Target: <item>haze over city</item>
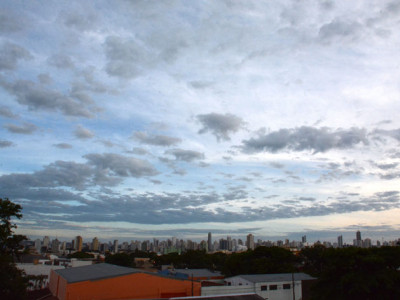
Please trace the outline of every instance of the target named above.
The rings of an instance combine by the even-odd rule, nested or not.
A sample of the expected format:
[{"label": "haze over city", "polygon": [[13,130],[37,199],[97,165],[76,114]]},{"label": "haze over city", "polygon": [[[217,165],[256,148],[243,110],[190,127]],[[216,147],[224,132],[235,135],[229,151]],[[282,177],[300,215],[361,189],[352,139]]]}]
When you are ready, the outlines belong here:
[{"label": "haze over city", "polygon": [[40,237],[46,236],[72,238],[78,235],[90,239],[96,236],[106,239],[177,238],[205,239],[210,231],[214,237],[244,237],[250,233],[261,239],[299,239],[306,234],[309,240],[335,240],[339,234],[350,242],[357,230],[374,240],[399,238],[400,90],[400,36],[400,3],[395,1],[65,1],[0,1],[0,196],[23,206],[23,218],[17,221],[17,233]]}]

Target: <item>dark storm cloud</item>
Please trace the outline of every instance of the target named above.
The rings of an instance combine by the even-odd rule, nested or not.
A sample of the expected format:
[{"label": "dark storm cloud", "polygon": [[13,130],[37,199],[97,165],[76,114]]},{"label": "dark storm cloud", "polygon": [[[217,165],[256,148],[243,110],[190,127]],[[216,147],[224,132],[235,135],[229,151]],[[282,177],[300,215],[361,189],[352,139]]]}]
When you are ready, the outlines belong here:
[{"label": "dark storm cloud", "polygon": [[174,156],[176,161],[180,161],[191,162],[197,160],[203,160],[205,157],[203,153],[191,150],[177,149],[173,149],[165,151],[165,155],[166,154]]},{"label": "dark storm cloud", "polygon": [[135,177],[137,178],[145,176],[153,176],[158,174],[158,172],[148,161],[130,157],[123,156],[118,154],[108,153],[103,154],[90,154],[83,156],[88,160],[90,164],[96,166],[97,169],[107,172],[111,172],[113,176],[130,177]]},{"label": "dark storm cloud", "polygon": [[33,58],[29,51],[15,44],[11,43],[3,43],[0,47],[0,70],[12,70],[16,69],[19,60],[29,60]]},{"label": "dark storm cloud", "polygon": [[13,146],[13,143],[10,141],[4,140],[0,140],[0,148],[4,148]]},{"label": "dark storm cloud", "polygon": [[274,153],[283,150],[301,151],[310,150],[315,153],[320,152],[325,152],[334,149],[344,149],[354,147],[359,144],[367,145],[368,141],[365,129],[353,128],[346,130],[339,129],[335,130],[328,128],[316,128],[305,126],[292,129],[280,129],[280,130],[267,133],[260,131],[258,133],[258,137],[243,141],[242,151],[250,153],[266,151]]},{"label": "dark storm cloud", "polygon": [[89,139],[94,137],[94,133],[88,129],[83,127],[80,125],[79,125],[74,132],[75,136],[80,139]]},{"label": "dark storm cloud", "polygon": [[18,116],[12,113],[12,112],[9,108],[2,106],[4,107],[0,107],[0,116],[12,119],[14,119],[18,118]]},{"label": "dark storm cloud", "polygon": [[19,104],[27,106],[31,110],[59,111],[68,116],[86,117],[87,118],[92,117],[92,111],[97,108],[93,107],[89,107],[83,103],[79,99],[75,99],[71,97],[65,96],[54,90],[48,89],[41,85],[38,85],[31,81],[25,80],[18,80],[14,83],[10,83],[0,78],[0,85],[11,94],[15,96],[16,100]]},{"label": "dark storm cloud", "polygon": [[59,143],[57,144],[53,144],[54,147],[61,149],[71,149],[72,147],[73,146],[67,143]]},{"label": "dark storm cloud", "polygon": [[196,115],[197,120],[202,124],[203,128],[199,130],[199,134],[204,134],[202,133],[210,132],[216,137],[218,141],[222,140],[229,141],[230,139],[230,134],[234,133],[238,131],[243,128],[245,124],[243,120],[239,117],[232,114],[225,114],[212,113],[208,114]]},{"label": "dark storm cloud", "polygon": [[143,132],[137,132],[134,134],[134,138],[140,142],[144,144],[154,145],[159,146],[166,146],[166,147],[175,145],[181,142],[182,140],[178,138],[162,135],[148,135],[147,133]]},{"label": "dark storm cloud", "polygon": [[7,124],[3,126],[5,128],[10,132],[18,134],[30,134],[34,133],[37,129],[37,127],[33,124],[28,123],[24,123],[24,124],[20,126],[13,124]]},{"label": "dark storm cloud", "polygon": [[63,54],[56,54],[48,58],[47,62],[52,66],[53,66],[59,69],[74,69],[75,67],[74,63],[70,56]]}]

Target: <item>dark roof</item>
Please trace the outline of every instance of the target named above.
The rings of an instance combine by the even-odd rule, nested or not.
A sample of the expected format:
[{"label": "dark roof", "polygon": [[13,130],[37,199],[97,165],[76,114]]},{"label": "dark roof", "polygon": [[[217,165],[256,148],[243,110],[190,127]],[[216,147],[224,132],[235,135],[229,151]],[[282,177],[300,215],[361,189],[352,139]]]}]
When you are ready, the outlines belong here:
[{"label": "dark roof", "polygon": [[97,280],[115,277],[131,274],[138,273],[146,273],[141,270],[132,268],[125,267],[104,263],[99,264],[95,264],[86,266],[76,267],[64,269],[55,270],[55,272],[65,279],[66,279],[68,283],[72,283],[91,280]]},{"label": "dark roof", "polygon": [[256,294],[233,294],[229,295],[225,295],[205,296],[183,297],[175,298],[169,298],[171,299],[178,300],[182,300],[186,299],[191,300],[263,300],[265,299]]},{"label": "dark roof", "polygon": [[[284,273],[280,274],[266,274],[244,275],[239,275],[234,277],[240,277],[244,279],[254,283],[261,282],[277,282],[292,281],[292,273]],[[304,273],[293,273],[295,282],[296,281],[303,280],[308,280],[317,279]]]},{"label": "dark roof", "polygon": [[218,277],[223,276],[220,272],[216,271],[217,272],[213,272],[207,269],[173,269],[175,270],[171,270],[171,272],[182,273],[188,275],[190,278],[193,274],[193,277]]}]

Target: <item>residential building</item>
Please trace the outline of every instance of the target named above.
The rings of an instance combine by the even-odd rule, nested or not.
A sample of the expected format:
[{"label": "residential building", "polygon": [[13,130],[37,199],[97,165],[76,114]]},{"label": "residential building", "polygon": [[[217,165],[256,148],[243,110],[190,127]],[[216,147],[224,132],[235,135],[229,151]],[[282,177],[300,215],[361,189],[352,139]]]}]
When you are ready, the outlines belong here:
[{"label": "residential building", "polygon": [[248,249],[254,250],[255,246],[254,241],[254,236],[252,234],[248,234],[247,236],[246,245]]},{"label": "residential building", "polygon": [[92,251],[99,251],[99,241],[97,237],[94,237],[92,241],[92,248],[91,246]]}]

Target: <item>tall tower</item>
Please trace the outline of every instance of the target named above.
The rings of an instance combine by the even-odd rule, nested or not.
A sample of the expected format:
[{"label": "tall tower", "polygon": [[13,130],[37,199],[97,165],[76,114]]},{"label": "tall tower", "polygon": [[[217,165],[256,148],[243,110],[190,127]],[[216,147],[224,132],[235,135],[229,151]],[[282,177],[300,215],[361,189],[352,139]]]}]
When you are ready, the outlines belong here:
[{"label": "tall tower", "polygon": [[211,232],[209,232],[208,235],[208,252],[212,252],[213,251],[212,236]]},{"label": "tall tower", "polygon": [[75,250],[80,251],[78,252],[82,251],[83,241],[82,237],[80,236],[76,236],[75,241]]},{"label": "tall tower", "polygon": [[362,232],[358,231],[356,233],[356,246],[358,247],[362,247],[362,244],[361,233]]},{"label": "tall tower", "polygon": [[341,234],[337,239],[338,239],[338,248],[343,248],[343,238]]},{"label": "tall tower", "polygon": [[252,234],[248,234],[250,235],[247,235],[247,239],[246,244],[247,248],[250,249],[254,250],[255,246],[254,248],[255,244],[254,246],[254,236]]},{"label": "tall tower", "polygon": [[114,244],[113,247],[114,253],[118,253],[118,240],[114,240]]},{"label": "tall tower", "polygon": [[97,237],[94,237],[92,241],[92,250],[94,251],[98,251],[99,249],[99,241]]}]

